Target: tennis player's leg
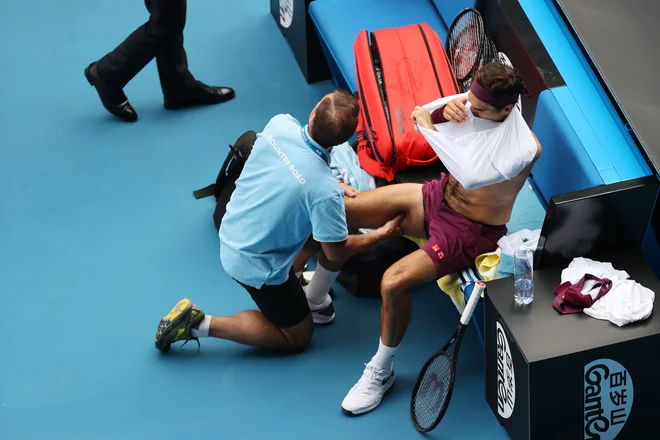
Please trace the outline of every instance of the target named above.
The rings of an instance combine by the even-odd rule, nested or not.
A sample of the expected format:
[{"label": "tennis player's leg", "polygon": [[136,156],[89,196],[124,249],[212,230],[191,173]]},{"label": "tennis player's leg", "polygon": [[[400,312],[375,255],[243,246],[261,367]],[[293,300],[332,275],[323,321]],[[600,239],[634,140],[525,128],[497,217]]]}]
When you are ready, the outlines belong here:
[{"label": "tennis player's leg", "polygon": [[299,351],[306,347],[313,335],[313,322],[304,292],[292,268],[286,283],[275,286],[266,285],[259,289],[242,285],[250,294],[260,310],[247,310],[232,316],[215,316],[207,315],[187,298],[182,299],[161,321],[156,336],[156,347],[165,353],[173,342],[195,340],[199,338],[211,337],[229,340],[242,344],[267,349],[282,351]]},{"label": "tennis player's leg", "polygon": [[404,183],[390,185],[357,194],[357,197],[344,197],[347,224],[350,231],[362,228],[376,229],[401,213],[405,213],[405,218],[400,225],[405,235],[421,238],[426,238],[424,226],[424,198],[422,190],[423,184]]},{"label": "tennis player's leg", "polygon": [[345,398],[342,407],[346,412],[357,415],[370,411],[377,407],[394,379],[394,358],[413,314],[410,293],[414,290],[446,275],[459,272],[469,267],[478,255],[496,249],[496,243],[501,235],[492,233],[482,225],[472,222],[453,211],[444,203],[442,197],[434,197],[441,193],[432,190],[434,186],[442,186],[440,182],[428,184],[425,191],[425,210],[428,240],[422,248],[398,261],[385,272],[381,284],[382,305],[381,314],[381,332],[378,350],[367,365],[361,378]]},{"label": "tennis player's leg", "polygon": [[[425,237],[423,197],[421,184],[395,184],[360,193],[353,197],[344,197],[347,222],[349,231],[356,231],[361,228],[378,228],[399,214],[404,212],[405,216],[401,226],[405,234],[421,238]],[[314,322],[318,324],[326,324],[334,320],[335,314],[329,290],[338,276],[344,261],[330,261],[319,248],[318,264],[313,276],[309,283],[304,289],[312,312]],[[307,256],[299,256],[301,260]]]},{"label": "tennis player's leg", "polygon": [[377,352],[367,364],[359,380],[348,393],[342,403],[342,409],[347,413],[353,415],[360,415],[375,409],[380,403],[385,393],[390,389],[394,382],[394,357],[407,328],[412,316],[411,292],[438,279],[438,270],[434,262],[425,250],[421,249],[406,256],[393,265],[385,272],[381,284],[382,307],[381,312],[381,334]]}]

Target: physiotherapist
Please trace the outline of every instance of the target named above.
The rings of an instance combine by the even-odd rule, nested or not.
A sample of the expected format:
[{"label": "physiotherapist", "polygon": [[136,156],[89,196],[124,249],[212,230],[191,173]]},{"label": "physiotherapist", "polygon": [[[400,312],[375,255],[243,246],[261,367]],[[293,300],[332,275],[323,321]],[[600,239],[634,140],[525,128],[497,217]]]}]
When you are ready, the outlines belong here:
[{"label": "physiotherapist", "polygon": [[243,311],[233,316],[212,316],[204,313],[187,298],[182,299],[160,322],[156,336],[156,348],[166,352],[173,342],[209,337],[221,338],[256,347],[286,351],[296,351],[305,348],[313,335],[313,314],[334,314],[329,296],[319,304],[307,296],[293,269],[294,260],[310,237],[317,241],[330,261],[339,261],[366,250],[380,241],[400,231],[399,225],[404,216],[400,215],[368,234],[349,235],[344,208],[344,191],[329,169],[331,147],[348,141],[356,129],[359,111],[358,101],[348,92],[338,89],[327,95],[314,107],[305,126],[289,115],[274,116],[258,136],[229,202],[219,230],[221,263],[227,273],[247,290],[260,310]]}]

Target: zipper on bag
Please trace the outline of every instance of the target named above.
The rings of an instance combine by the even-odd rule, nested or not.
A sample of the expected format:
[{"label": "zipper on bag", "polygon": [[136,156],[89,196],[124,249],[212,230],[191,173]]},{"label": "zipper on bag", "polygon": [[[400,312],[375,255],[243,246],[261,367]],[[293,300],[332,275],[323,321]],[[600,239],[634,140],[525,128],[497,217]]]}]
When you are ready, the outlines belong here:
[{"label": "zipper on bag", "polygon": [[382,157],[380,156],[376,147],[376,136],[375,132],[372,127],[371,118],[370,118],[367,106],[365,104],[362,83],[358,72],[358,81],[359,97],[363,104],[361,107],[364,112],[366,118],[367,126],[366,128],[372,136],[366,136],[372,143],[372,149],[379,160],[382,162]]},{"label": "zipper on bag", "polygon": [[[370,50],[372,66],[376,78],[382,105],[384,110],[390,136],[392,149],[392,158],[389,165],[393,165],[396,161],[397,157],[397,152],[392,127],[389,109],[387,99],[383,74],[382,69],[382,65],[380,61],[380,55],[377,42],[374,34],[372,32],[371,37],[371,43]],[[382,163],[382,158],[380,158],[380,159]]]},{"label": "zipper on bag", "polygon": [[432,53],[425,33],[421,25],[417,24],[418,27],[424,41],[433,69],[436,80],[441,96],[444,97],[445,95],[441,85],[434,61]]}]

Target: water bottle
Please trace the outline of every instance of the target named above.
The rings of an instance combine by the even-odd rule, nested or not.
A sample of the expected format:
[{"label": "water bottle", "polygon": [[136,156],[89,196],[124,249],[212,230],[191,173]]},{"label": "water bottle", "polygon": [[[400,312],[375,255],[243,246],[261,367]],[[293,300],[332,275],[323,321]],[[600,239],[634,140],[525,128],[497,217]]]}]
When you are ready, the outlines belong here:
[{"label": "water bottle", "polygon": [[514,253],[514,284],[515,288],[514,293],[514,299],[517,304],[530,304],[533,300],[534,295],[533,274],[533,252],[523,245]]}]

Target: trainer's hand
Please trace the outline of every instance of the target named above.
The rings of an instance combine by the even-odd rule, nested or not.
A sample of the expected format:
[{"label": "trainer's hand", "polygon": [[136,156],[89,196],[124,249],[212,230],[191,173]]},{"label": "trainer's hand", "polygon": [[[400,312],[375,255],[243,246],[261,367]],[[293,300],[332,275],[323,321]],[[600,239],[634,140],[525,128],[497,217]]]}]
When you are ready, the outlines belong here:
[{"label": "trainer's hand", "polygon": [[375,231],[379,232],[378,233],[382,234],[383,238],[387,238],[392,236],[396,236],[403,235],[403,230],[399,227],[406,214],[399,214],[398,216],[391,220],[386,223]]},{"label": "trainer's hand", "polygon": [[353,187],[344,183],[345,182],[340,182],[340,184],[344,192],[344,195],[348,197],[352,198],[356,197],[359,193],[359,191]]},{"label": "trainer's hand", "polygon": [[433,124],[431,114],[427,108],[416,106],[411,115],[412,120],[420,127],[429,129],[433,129]]},{"label": "trainer's hand", "polygon": [[450,102],[446,105],[444,110],[443,115],[446,120],[455,122],[459,123],[464,122],[468,119],[467,110],[466,106],[467,98],[463,99],[455,99]]}]

